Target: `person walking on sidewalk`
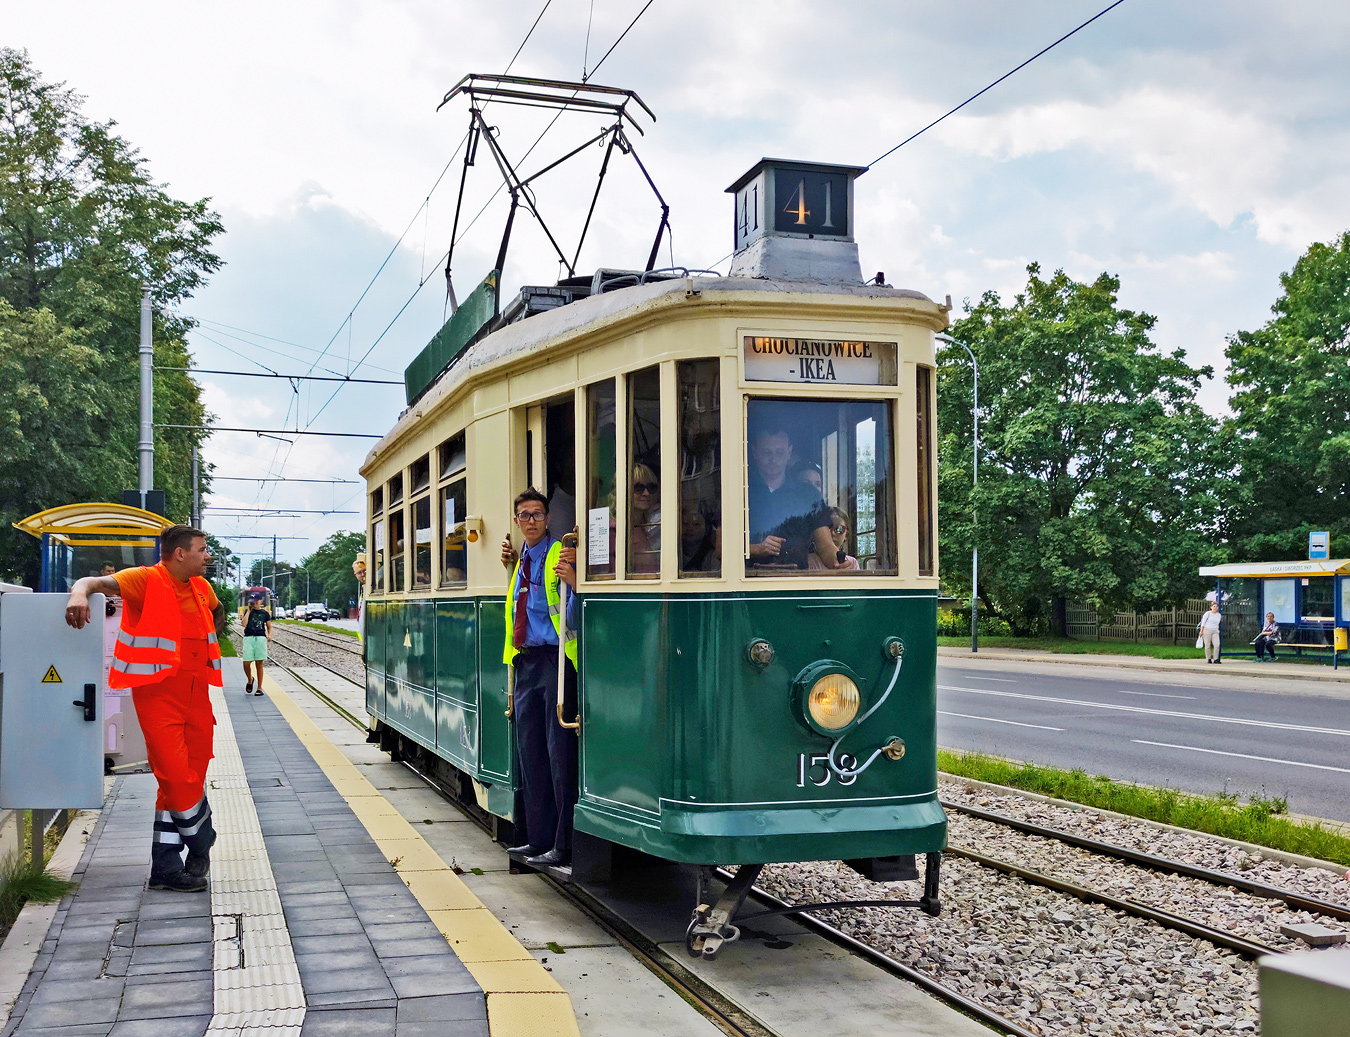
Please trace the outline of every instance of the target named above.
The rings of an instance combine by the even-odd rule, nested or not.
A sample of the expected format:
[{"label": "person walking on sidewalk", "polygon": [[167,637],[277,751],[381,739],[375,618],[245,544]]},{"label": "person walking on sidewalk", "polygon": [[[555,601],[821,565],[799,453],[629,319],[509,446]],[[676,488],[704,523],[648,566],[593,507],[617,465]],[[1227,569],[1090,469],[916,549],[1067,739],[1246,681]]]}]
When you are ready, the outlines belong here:
[{"label": "person walking on sidewalk", "polygon": [[1203,613],[1199,626],[1200,636],[1204,649],[1207,663],[1217,664],[1221,662],[1221,642],[1220,627],[1222,619],[1219,609],[1219,605],[1217,601],[1211,604],[1209,611]]},{"label": "person walking on sidewalk", "polygon": [[[268,657],[268,646],[272,638],[272,615],[263,607],[264,595],[258,591],[249,594],[248,609],[243,633],[242,648],[243,667],[246,680],[245,692],[262,696],[264,664]],[[253,669],[256,665],[256,689]]]},{"label": "person walking on sidewalk", "polygon": [[560,866],[571,862],[572,816],[577,797],[577,736],[560,725],[557,718],[560,694],[565,709],[575,713],[577,643],[575,633],[580,614],[576,594],[569,597],[566,616],[567,628],[565,686],[558,688],[560,631],[562,626],[560,582],[565,574],[569,587],[575,587],[575,548],[565,548],[548,533],[548,502],[542,493],[529,487],[514,500],[514,516],[525,543],[518,556],[508,539],[502,543],[502,562],[511,574],[505,605],[505,640],[503,661],[514,668],[513,712],[525,811],[525,843],[507,851],[535,868]]},{"label": "person walking on sidewalk", "polygon": [[81,578],[73,586],[64,615],[69,625],[80,630],[90,619],[88,594],[99,593],[122,596],[124,608],[109,675],[110,687],[129,687],[146,742],[149,763],[159,785],[151,849],[150,888],[194,893],[207,889],[211,847],[216,837],[205,789],[206,770],[213,755],[213,715],[208,688],[223,686],[219,637],[224,633],[226,611],[203,576],[211,560],[203,531],[189,526],[174,524],[160,533],[161,559],[158,565],[127,568],[111,576]]}]

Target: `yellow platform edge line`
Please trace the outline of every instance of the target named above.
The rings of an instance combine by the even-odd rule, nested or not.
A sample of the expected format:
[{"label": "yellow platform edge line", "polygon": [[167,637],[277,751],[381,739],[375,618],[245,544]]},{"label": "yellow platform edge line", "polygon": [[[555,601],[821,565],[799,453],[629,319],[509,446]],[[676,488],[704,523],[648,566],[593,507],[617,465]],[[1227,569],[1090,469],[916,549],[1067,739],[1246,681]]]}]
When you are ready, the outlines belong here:
[{"label": "yellow platform edge line", "polygon": [[[429,870],[427,853],[439,861],[439,856],[405,818],[400,826],[389,813],[398,813],[271,676],[265,676],[263,688],[322,771],[347,802],[382,851],[393,859],[408,858],[409,869],[394,868],[485,993],[490,1037],[581,1037],[573,1005],[566,991],[444,862]],[[378,806],[369,797],[378,797]]]}]

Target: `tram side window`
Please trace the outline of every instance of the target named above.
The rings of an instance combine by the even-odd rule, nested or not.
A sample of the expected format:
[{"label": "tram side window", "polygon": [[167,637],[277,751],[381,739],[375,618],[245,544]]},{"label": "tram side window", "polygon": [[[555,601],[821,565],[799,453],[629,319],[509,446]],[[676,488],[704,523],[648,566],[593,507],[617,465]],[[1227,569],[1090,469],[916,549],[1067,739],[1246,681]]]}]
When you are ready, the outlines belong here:
[{"label": "tram side window", "polygon": [[431,523],[431,496],[424,496],[414,501],[412,506],[414,535],[413,542],[413,586],[416,589],[431,587],[432,534]]},{"label": "tram side window", "polygon": [[715,359],[680,361],[677,368],[680,450],[680,576],[687,577],[721,575],[721,546],[720,363]]},{"label": "tram side window", "polygon": [[611,578],[615,575],[617,502],[616,489],[616,383],[611,379],[588,386],[586,392],[587,426],[587,525],[583,533],[586,543],[587,579]]},{"label": "tram side window", "polygon": [[881,401],[750,399],[747,408],[747,489],[749,549],[746,561],[747,576],[763,576],[808,573],[821,576],[861,572],[893,576],[897,571],[894,522],[895,490],[891,461],[892,439],[889,405]]},{"label": "tram side window", "polygon": [[388,502],[391,508],[395,505],[403,502],[403,475],[400,473],[391,477],[388,483]]},{"label": "tram side window", "polygon": [[424,456],[413,462],[409,469],[410,494],[416,494],[430,486],[430,460],[428,456]]},{"label": "tram side window", "polygon": [[405,589],[406,546],[405,531],[405,511],[401,508],[391,509],[388,516],[389,530],[390,576],[390,591],[401,592]]},{"label": "tram side window", "polygon": [[917,446],[917,502],[918,568],[920,576],[932,576],[934,569],[933,495],[932,478],[933,425],[932,416],[932,368],[919,365],[916,376]]},{"label": "tram side window", "polygon": [[467,461],[464,434],[460,433],[439,446],[439,478],[443,483],[439,492],[439,510],[441,554],[441,586],[463,585],[467,582],[466,517],[466,479],[465,474]]},{"label": "tram side window", "polygon": [[660,445],[660,371],[657,365],[632,373],[628,378],[628,441],[629,489],[628,516],[629,528],[628,571],[629,576],[659,573],[660,567],[661,526]]},{"label": "tram side window", "polygon": [[374,593],[383,593],[386,588],[386,578],[385,563],[386,557],[385,524],[383,519],[377,519],[372,523],[371,538],[373,557],[373,564],[371,568],[372,589]]}]

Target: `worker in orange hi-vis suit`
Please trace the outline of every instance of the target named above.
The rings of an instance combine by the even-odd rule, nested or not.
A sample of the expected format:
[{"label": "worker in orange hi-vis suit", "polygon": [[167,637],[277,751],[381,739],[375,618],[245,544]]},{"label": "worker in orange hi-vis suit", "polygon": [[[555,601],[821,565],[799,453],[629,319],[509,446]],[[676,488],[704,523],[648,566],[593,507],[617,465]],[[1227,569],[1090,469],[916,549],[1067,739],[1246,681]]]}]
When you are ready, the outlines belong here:
[{"label": "worker in orange hi-vis suit", "polygon": [[108,682],[112,687],[130,687],[147,746],[148,760],[159,785],[151,857],[150,888],[189,892],[205,891],[215,833],[205,792],[206,771],[213,754],[214,719],[208,688],[223,686],[218,637],[224,633],[225,611],[203,574],[211,560],[203,531],[179,524],[162,532],[160,564],[124,569],[111,576],[87,577],[74,583],[65,613],[68,624],[79,629],[89,621],[88,594],[120,595],[125,603]]}]

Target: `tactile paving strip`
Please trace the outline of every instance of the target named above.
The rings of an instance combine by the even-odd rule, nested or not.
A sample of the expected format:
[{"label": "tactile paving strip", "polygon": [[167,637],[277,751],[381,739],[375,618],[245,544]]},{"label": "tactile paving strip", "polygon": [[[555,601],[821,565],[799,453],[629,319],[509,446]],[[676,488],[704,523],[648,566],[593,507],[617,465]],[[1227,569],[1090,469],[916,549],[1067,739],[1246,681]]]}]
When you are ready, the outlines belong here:
[{"label": "tactile paving strip", "polygon": [[211,856],[211,901],[214,924],[213,961],[214,1015],[206,1033],[220,1037],[299,1037],[305,1014],[305,999],[294,951],[224,694],[213,687],[212,703],[217,721],[215,732],[215,756],[209,771],[208,790],[217,837]]}]

